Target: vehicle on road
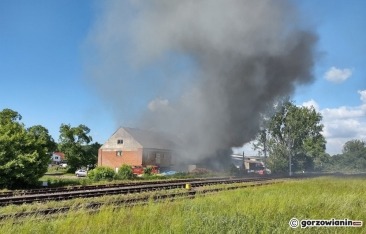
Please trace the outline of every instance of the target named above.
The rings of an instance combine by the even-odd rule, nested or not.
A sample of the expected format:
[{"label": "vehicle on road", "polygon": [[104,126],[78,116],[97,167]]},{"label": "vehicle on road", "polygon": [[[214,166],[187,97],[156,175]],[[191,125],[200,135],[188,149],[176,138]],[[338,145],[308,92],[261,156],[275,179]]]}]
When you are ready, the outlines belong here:
[{"label": "vehicle on road", "polygon": [[76,171],[75,174],[77,177],[83,177],[87,176],[87,171],[83,169],[80,169]]}]

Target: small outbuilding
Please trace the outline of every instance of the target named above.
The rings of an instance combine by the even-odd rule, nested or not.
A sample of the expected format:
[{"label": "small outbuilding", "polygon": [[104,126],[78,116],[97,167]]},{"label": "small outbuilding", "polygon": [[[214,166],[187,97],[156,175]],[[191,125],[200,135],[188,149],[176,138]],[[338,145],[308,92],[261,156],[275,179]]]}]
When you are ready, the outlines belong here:
[{"label": "small outbuilding", "polygon": [[105,166],[110,167],[116,170],[124,164],[132,166],[157,166],[162,169],[168,169],[173,165],[172,161],[175,144],[171,137],[163,133],[138,129],[134,128],[121,127],[100,147],[98,154],[98,166]]},{"label": "small outbuilding", "polygon": [[65,157],[64,153],[60,152],[53,152],[51,156],[51,163],[54,164],[60,164],[60,163],[65,161]]}]

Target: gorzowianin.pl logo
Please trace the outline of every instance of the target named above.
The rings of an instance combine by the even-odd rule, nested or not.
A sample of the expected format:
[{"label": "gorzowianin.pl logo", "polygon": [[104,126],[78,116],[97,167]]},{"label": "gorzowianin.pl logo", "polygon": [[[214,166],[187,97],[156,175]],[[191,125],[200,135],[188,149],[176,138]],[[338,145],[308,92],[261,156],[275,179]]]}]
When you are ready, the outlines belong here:
[{"label": "gorzowianin.pl logo", "polygon": [[307,219],[299,221],[297,218],[291,218],[289,222],[289,226],[292,228],[296,228],[300,226],[301,228],[314,227],[362,227],[364,221],[345,219],[334,219],[334,218],[326,220],[307,220]]}]

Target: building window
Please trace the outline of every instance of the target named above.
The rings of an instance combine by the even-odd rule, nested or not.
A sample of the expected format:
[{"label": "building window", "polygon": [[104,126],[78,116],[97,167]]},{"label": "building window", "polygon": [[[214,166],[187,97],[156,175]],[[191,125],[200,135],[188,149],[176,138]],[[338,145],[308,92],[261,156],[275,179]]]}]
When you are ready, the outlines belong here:
[{"label": "building window", "polygon": [[116,156],[122,156],[122,151],[116,151]]},{"label": "building window", "polygon": [[123,144],[123,140],[122,139],[118,139],[117,142],[117,144]]}]

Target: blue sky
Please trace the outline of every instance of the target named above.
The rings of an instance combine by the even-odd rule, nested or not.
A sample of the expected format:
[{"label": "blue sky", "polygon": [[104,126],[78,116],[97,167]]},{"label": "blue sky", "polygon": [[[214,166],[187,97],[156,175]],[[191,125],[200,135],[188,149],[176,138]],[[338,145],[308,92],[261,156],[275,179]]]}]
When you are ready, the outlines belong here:
[{"label": "blue sky", "polygon": [[[104,1],[74,0],[37,1],[17,0],[1,0],[0,8],[0,109],[9,108],[19,112],[23,117],[23,121],[27,127],[40,124],[48,128],[54,139],[58,140],[58,130],[62,123],[74,125],[83,124],[88,126],[95,141],[102,143],[121,125],[134,125],[139,112],[146,107],[156,93],[154,87],[166,82],[164,73],[158,68],[151,67],[141,73],[152,74],[157,77],[161,76],[160,83],[150,81],[151,89],[146,89],[146,96],[141,96],[139,103],[123,103],[134,109],[130,114],[125,115],[122,121],[116,122],[113,112],[115,107],[106,101],[105,97],[98,91],[98,85],[90,81],[85,68],[88,61],[89,49],[87,41],[99,20]],[[299,7],[305,21],[316,30],[319,36],[318,48],[321,52],[314,71],[316,79],[312,84],[300,87],[296,91],[292,99],[299,105],[314,105],[324,115],[325,135],[328,141],[328,152],[332,154],[339,153],[344,142],[350,139],[366,140],[366,14],[366,0],[309,0],[305,1],[293,0]],[[184,65],[177,65],[176,69],[185,70],[188,66]],[[132,75],[133,71],[126,71],[126,75]],[[116,89],[120,88],[124,84],[117,84]],[[125,14],[129,12],[127,7]]]}]

